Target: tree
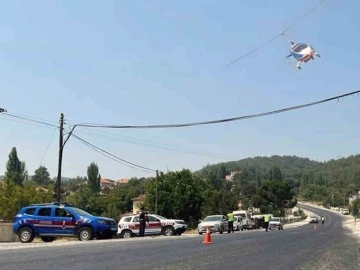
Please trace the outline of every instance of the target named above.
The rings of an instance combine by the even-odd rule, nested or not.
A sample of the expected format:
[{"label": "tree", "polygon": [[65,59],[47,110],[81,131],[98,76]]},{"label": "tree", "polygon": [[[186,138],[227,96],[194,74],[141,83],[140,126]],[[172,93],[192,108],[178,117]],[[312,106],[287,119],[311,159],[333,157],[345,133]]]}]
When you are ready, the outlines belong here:
[{"label": "tree", "polygon": [[269,180],[272,181],[281,181],[282,179],[282,173],[280,169],[281,168],[279,168],[275,166],[270,170],[269,175]]},{"label": "tree", "polygon": [[38,185],[46,185],[50,184],[51,180],[50,179],[50,175],[47,168],[44,166],[39,166],[39,168],[35,170],[35,173],[31,180],[35,181]]},{"label": "tree", "polygon": [[[191,224],[196,224],[201,217],[201,208],[203,201],[202,193],[204,182],[201,178],[192,174],[190,170],[183,169],[182,171],[170,172],[165,174],[161,172],[158,178],[158,206],[159,214],[169,218],[183,219]],[[147,184],[147,191],[145,199],[145,206],[150,210],[154,210],[155,206],[155,195],[156,191],[155,187],[155,179],[151,179]]]},{"label": "tree", "polygon": [[88,166],[87,170],[88,182],[89,189],[96,193],[100,192],[100,177],[98,165],[95,163],[93,162]]},{"label": "tree", "polygon": [[286,181],[266,181],[259,190],[258,194],[262,198],[256,197],[257,204],[261,202],[260,208],[262,212],[275,213],[278,215],[285,205],[284,202],[293,200],[295,194],[291,190],[291,188]]},{"label": "tree", "polygon": [[19,159],[17,153],[16,147],[13,147],[8,157],[9,157],[6,167],[5,177],[8,182],[13,182],[18,185],[22,186],[24,181],[28,179],[28,173],[26,169],[26,165],[24,161],[22,163]]}]

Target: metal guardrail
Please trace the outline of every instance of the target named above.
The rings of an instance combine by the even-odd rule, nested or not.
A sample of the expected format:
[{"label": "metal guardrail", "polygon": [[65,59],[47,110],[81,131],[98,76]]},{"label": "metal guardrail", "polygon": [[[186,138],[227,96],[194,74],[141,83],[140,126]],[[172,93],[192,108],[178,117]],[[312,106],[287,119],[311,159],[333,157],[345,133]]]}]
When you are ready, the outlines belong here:
[{"label": "metal guardrail", "polygon": [[13,229],[13,223],[0,223],[0,242],[19,242],[19,241],[16,235],[14,234]]}]

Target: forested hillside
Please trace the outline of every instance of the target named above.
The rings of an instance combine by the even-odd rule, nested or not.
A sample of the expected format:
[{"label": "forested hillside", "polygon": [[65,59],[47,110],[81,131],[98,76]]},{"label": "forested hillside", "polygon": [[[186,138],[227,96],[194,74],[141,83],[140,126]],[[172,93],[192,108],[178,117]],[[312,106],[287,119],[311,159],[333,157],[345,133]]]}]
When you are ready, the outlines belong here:
[{"label": "forested hillside", "polygon": [[272,167],[278,167],[282,172],[284,176],[288,176],[295,177],[293,176],[301,177],[302,173],[306,171],[312,170],[318,168],[322,163],[305,158],[294,156],[281,156],[275,155],[270,157],[259,157],[242,159],[242,160],[228,162],[224,163],[220,163],[212,165],[208,165],[203,168],[195,173],[203,174],[212,171],[216,171],[220,168],[224,166],[227,172],[234,171],[244,170],[246,169],[252,171],[256,170],[256,171],[260,176],[265,177]]},{"label": "forested hillside", "polygon": [[345,158],[323,162],[314,161],[307,158],[303,158],[295,156],[277,156],[248,158],[237,161],[208,165],[195,173],[205,177],[210,174],[222,171],[228,175],[233,171],[241,171],[240,175],[246,176],[247,181],[253,182],[270,180],[269,172],[271,168],[276,167],[280,169],[284,180],[289,182],[295,189],[297,196],[309,200],[323,201],[324,203],[339,206],[347,203],[347,199],[350,194],[360,190],[360,155],[356,155]]}]

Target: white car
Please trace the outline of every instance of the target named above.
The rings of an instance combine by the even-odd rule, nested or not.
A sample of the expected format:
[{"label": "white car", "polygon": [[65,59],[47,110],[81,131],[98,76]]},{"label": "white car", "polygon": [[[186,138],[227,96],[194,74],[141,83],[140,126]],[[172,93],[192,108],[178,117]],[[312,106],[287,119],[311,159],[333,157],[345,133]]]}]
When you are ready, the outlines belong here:
[{"label": "white car", "polygon": [[227,218],[223,215],[210,215],[212,216],[207,216],[202,222],[198,224],[198,233],[201,235],[207,232],[207,227],[211,233],[215,232],[219,232],[221,235],[224,231],[228,231],[229,225]]},{"label": "white car", "polygon": [[[145,235],[158,235],[162,234],[166,236],[180,235],[187,230],[187,223],[183,220],[168,219],[164,217],[158,215],[152,214],[147,215],[149,222],[150,223],[146,223]],[[129,238],[135,235],[139,235],[140,224],[139,219],[139,215],[133,215],[129,216],[122,217],[118,223],[118,230],[117,234],[122,238]]]},{"label": "white car", "polygon": [[284,224],[280,217],[272,217],[270,220],[269,224],[269,228],[271,229],[273,228],[277,228],[279,230],[283,230]]},{"label": "white car", "polygon": [[319,220],[318,216],[315,216],[313,215],[309,217],[308,220],[309,223],[318,223],[319,221]]},{"label": "white car", "polygon": [[241,230],[243,226],[242,222],[242,218],[239,216],[234,216],[234,221],[233,226],[235,231],[239,231]]}]

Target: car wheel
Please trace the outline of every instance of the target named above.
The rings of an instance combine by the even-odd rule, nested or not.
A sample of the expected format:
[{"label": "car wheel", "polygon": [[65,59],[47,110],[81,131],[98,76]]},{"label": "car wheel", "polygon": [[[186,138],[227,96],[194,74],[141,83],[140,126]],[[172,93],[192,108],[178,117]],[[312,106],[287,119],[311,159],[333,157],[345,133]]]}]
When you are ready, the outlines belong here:
[{"label": "car wheel", "polygon": [[131,238],[133,235],[132,231],[128,230],[124,230],[124,232],[123,230],[120,236],[122,237],[120,238]]},{"label": "car wheel", "polygon": [[223,234],[224,230],[223,226],[222,226],[219,233],[222,234]]},{"label": "car wheel", "polygon": [[23,243],[29,243],[33,241],[35,237],[35,235],[32,229],[27,227],[21,228],[18,234],[19,241]]},{"label": "car wheel", "polygon": [[204,233],[200,232],[199,231],[199,235],[202,235]]},{"label": "car wheel", "polygon": [[55,239],[55,237],[41,237],[42,241],[45,242],[53,242]]},{"label": "car wheel", "polygon": [[88,241],[93,239],[93,233],[91,229],[87,227],[83,227],[85,228],[81,228],[78,233],[78,239],[81,241]]},{"label": "car wheel", "polygon": [[164,228],[163,231],[163,235],[166,236],[171,236],[175,234],[175,231],[173,227],[168,226]]}]

